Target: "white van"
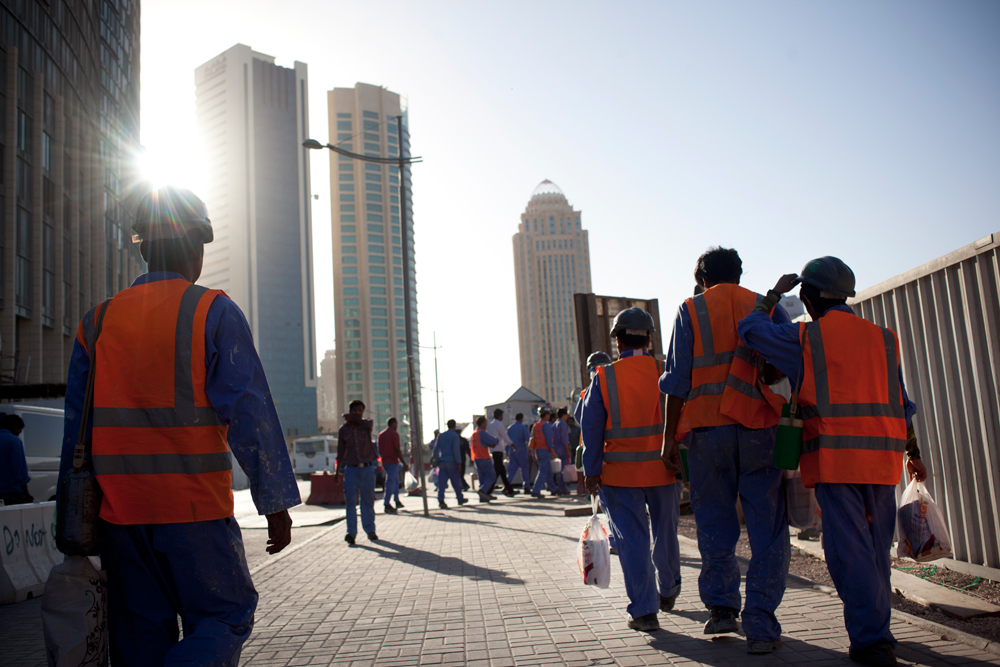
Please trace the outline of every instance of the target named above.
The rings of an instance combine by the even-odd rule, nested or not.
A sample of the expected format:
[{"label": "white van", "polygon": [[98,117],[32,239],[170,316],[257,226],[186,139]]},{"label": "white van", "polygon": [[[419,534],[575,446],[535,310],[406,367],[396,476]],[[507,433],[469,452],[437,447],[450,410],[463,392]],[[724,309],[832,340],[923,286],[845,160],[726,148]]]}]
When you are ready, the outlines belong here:
[{"label": "white van", "polygon": [[308,481],[310,474],[326,470],[332,472],[336,456],[337,439],[333,436],[317,436],[293,440],[293,447],[294,455],[292,460],[294,473]]},{"label": "white van", "polygon": [[20,435],[23,445],[30,479],[27,489],[37,503],[55,499],[64,430],[64,410],[60,409],[20,405],[15,403],[0,404],[0,417],[12,413],[21,417],[26,426]]}]

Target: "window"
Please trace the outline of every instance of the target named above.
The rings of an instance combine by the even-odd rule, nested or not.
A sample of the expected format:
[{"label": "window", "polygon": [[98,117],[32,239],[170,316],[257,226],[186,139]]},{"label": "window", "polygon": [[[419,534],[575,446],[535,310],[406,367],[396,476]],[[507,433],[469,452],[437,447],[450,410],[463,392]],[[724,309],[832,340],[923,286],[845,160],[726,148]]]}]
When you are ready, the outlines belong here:
[{"label": "window", "polygon": [[387,329],[372,329],[372,336],[378,338],[388,338],[388,333]]},{"label": "window", "polygon": [[377,121],[367,120],[363,120],[363,130],[378,131],[379,127],[379,123]]},{"label": "window", "polygon": [[373,173],[365,173],[365,180],[370,181],[381,182],[381,174]]},{"label": "window", "polygon": [[368,234],[367,239],[369,243],[384,243],[384,236],[380,234]]},{"label": "window", "polygon": [[379,144],[370,143],[365,141],[364,146],[364,151],[371,151],[376,153],[380,152],[380,148]]},{"label": "window", "polygon": [[383,318],[372,318],[371,322],[373,327],[388,327],[387,319]]},{"label": "window", "polygon": [[341,234],[341,243],[349,243],[351,244],[356,243],[356,235],[347,235]]},{"label": "window", "polygon": [[379,115],[375,112],[371,111],[364,110],[366,111],[363,111],[363,117],[365,118],[378,119]]},{"label": "window", "polygon": [[348,164],[342,164],[338,165],[338,170],[344,172],[344,171],[348,171],[353,172],[354,168],[353,162]]},{"label": "window", "polygon": [[370,300],[371,305],[376,306],[382,306],[386,305],[386,299],[379,297],[371,297]]},{"label": "window", "polygon": [[389,180],[390,184],[392,184],[399,185],[399,181],[398,176],[390,174],[389,176]]},{"label": "window", "polygon": [[344,119],[342,118],[350,119],[352,114],[348,113],[338,112],[337,114],[337,118],[340,119]]},{"label": "window", "polygon": [[[381,213],[383,208],[380,204],[366,203],[366,208],[365,206],[366,211],[378,212]],[[369,198],[373,195],[368,195]]]},{"label": "window", "polygon": [[345,298],[344,301],[344,305],[347,306],[355,306],[359,305],[359,300],[356,298]]},{"label": "window", "polygon": [[[397,361],[397,369],[401,370],[405,370],[407,367],[407,363],[404,359],[403,361]],[[406,374],[401,374],[404,375]]]},{"label": "window", "polygon": [[357,296],[358,294],[358,288],[354,287],[355,288],[344,288],[343,293],[348,296]]},{"label": "window", "polygon": [[365,163],[365,170],[371,172],[377,172],[381,173],[381,166],[377,164],[373,163]]},{"label": "window", "polygon": [[350,233],[354,233],[355,231],[355,225],[351,224],[343,225],[342,223],[341,227],[341,231],[343,232]]},{"label": "window", "polygon": [[338,175],[340,181],[353,181],[354,179],[354,174],[352,173],[344,173]]},{"label": "window", "polygon": [[369,280],[370,284],[375,285],[386,285],[386,280],[384,277],[376,276],[370,276]]},{"label": "window", "polygon": [[354,245],[346,245],[342,247],[342,254],[356,254],[358,248]]},{"label": "window", "polygon": [[381,140],[378,134],[367,132],[365,132],[363,136],[365,141],[373,141],[377,142]]},{"label": "window", "polygon": [[345,308],[344,313],[345,317],[358,317],[359,313],[359,308]]},{"label": "window", "polygon": [[[339,186],[339,191],[344,192],[354,192],[354,185],[349,183],[341,183]],[[353,197],[346,199],[341,195],[340,201],[354,201]]]},{"label": "window", "polygon": [[387,137],[388,143],[393,144],[397,144],[398,142],[397,134],[393,131],[394,132],[389,132],[387,133]]},{"label": "window", "polygon": [[[370,183],[366,183],[365,190],[369,192],[382,192],[382,186],[379,184]],[[377,199],[373,201],[378,201]]]},{"label": "window", "polygon": [[371,341],[371,343],[373,348],[388,348],[388,340],[375,339]]},{"label": "window", "polygon": [[353,204],[341,204],[340,206],[340,210],[343,214],[343,212],[347,212],[349,213],[354,212],[355,208]]},{"label": "window", "polygon": [[345,376],[348,381],[362,381],[362,373],[351,373],[346,373]]},{"label": "window", "polygon": [[369,255],[369,262],[377,264],[384,264],[385,260],[384,256],[378,255]]},{"label": "window", "polygon": [[340,216],[341,222],[355,222],[355,217],[353,214],[343,215],[343,214]]},{"label": "window", "polygon": [[348,133],[338,133],[337,138],[338,142],[342,141],[349,140],[352,138],[352,134]]},{"label": "window", "polygon": [[360,383],[357,383],[353,384],[347,384],[347,391],[349,392],[353,391],[358,392],[362,391]]},{"label": "window", "polygon": [[346,285],[357,285],[358,283],[358,278],[356,277],[344,277],[343,280],[343,284]]},{"label": "window", "polygon": [[370,290],[371,294],[376,295],[384,296],[386,293],[386,289],[383,287],[371,287]]},{"label": "window", "polygon": [[396,319],[395,324],[398,329],[402,329],[405,328],[405,323],[404,319]]},{"label": "window", "polygon": [[348,120],[337,120],[337,130],[350,131],[352,130],[352,122]]},{"label": "window", "polygon": [[384,228],[382,224],[367,224],[367,231],[369,232],[382,233]]},{"label": "window", "polygon": [[368,250],[372,253],[380,253],[378,254],[384,253],[384,245],[369,245]]},{"label": "window", "polygon": [[[383,372],[374,372],[373,376],[375,380],[391,380],[391,373],[382,371]],[[375,388],[377,390],[380,388],[378,383],[376,383]],[[376,362],[379,363],[384,363],[387,367],[387,362]]]},{"label": "window", "polygon": [[361,370],[362,366],[360,362],[345,362],[345,370]]},{"label": "window", "polygon": [[376,350],[372,352],[372,359],[388,359],[388,351]]},{"label": "window", "polygon": [[379,266],[369,266],[369,272],[373,274],[380,274],[385,275],[385,267]]},{"label": "window", "polygon": [[344,274],[355,275],[357,274],[357,267],[355,266],[351,266],[347,267],[342,267],[342,271]]},{"label": "window", "polygon": [[[374,382],[374,391],[391,391],[391,383],[387,382]],[[386,395],[385,397],[378,400],[391,400],[389,395]]]},{"label": "window", "polygon": [[353,338],[355,339],[360,338],[361,334],[360,330],[353,329],[345,331],[345,336],[349,339]]},{"label": "window", "polygon": [[[340,194],[339,199],[342,202],[354,202],[355,199],[353,194]],[[353,189],[353,186],[348,186],[352,189]]]},{"label": "window", "polygon": [[[369,213],[366,217],[367,222],[381,223],[383,220],[383,216],[379,214],[375,214]],[[381,225],[378,226],[381,228]]]},{"label": "window", "polygon": [[[382,196],[379,194],[367,193],[365,198],[367,202],[375,202],[380,203],[382,200]],[[369,211],[372,208],[369,206]],[[381,210],[380,206],[378,210]]]},{"label": "window", "polygon": [[392,240],[391,238],[392,243],[397,245],[401,243],[401,239],[400,236],[392,236]]},{"label": "window", "polygon": [[395,316],[398,317],[404,317],[405,313],[404,309],[400,308],[396,308],[398,309],[395,309]]}]

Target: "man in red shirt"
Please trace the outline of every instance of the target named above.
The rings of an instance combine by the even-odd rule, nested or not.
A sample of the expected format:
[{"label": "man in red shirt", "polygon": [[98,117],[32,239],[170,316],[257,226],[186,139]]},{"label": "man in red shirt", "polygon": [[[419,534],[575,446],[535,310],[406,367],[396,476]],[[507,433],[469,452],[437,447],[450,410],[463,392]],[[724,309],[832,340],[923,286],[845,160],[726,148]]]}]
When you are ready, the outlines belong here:
[{"label": "man in red shirt", "polygon": [[[380,456],[385,474],[384,497],[384,509],[385,513],[395,514],[403,505],[399,499],[399,475],[401,466],[404,473],[409,470],[409,465],[402,463],[403,457],[400,446],[400,439],[397,429],[397,422],[396,418],[390,418],[387,423],[387,428],[379,433],[377,441]],[[391,503],[392,498],[395,498],[395,508]]]}]

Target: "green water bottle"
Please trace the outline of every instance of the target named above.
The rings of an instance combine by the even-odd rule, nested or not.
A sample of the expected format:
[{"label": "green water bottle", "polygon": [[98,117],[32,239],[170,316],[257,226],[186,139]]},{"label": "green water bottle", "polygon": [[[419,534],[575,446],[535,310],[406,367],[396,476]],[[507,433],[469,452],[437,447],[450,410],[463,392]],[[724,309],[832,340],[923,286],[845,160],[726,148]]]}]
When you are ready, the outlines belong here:
[{"label": "green water bottle", "polygon": [[776,430],[773,463],[774,467],[781,469],[794,470],[798,468],[801,453],[803,436],[803,420],[798,418],[798,407],[795,402],[797,397],[793,397],[792,402],[784,404]]}]

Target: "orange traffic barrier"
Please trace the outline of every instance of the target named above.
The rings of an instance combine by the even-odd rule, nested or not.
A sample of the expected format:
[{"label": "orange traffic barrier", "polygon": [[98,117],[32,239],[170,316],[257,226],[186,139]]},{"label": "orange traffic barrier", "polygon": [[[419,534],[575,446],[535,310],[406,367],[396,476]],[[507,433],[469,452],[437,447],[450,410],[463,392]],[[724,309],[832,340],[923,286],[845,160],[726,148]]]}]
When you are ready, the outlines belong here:
[{"label": "orange traffic barrier", "polygon": [[324,472],[322,473],[314,473],[310,475],[311,489],[306,504],[315,505],[341,505],[345,504],[345,500],[343,486],[343,478]]}]

